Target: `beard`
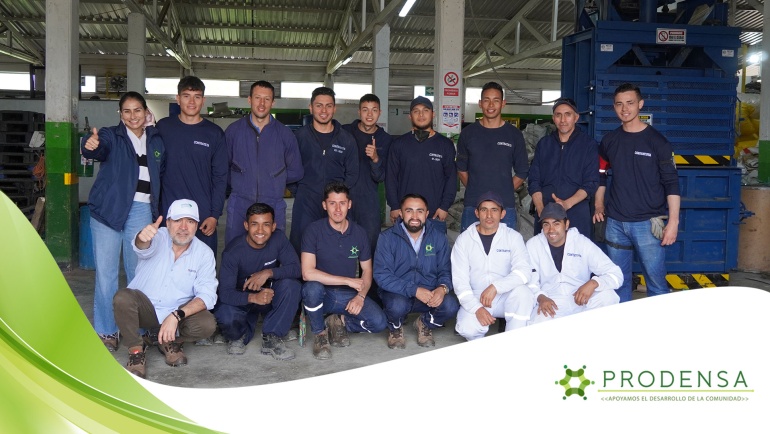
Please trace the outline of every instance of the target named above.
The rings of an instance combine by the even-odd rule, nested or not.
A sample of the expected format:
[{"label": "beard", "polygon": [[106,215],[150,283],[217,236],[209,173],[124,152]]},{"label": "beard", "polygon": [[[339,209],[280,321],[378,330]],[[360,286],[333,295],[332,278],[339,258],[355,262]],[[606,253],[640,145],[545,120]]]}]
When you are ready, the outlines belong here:
[{"label": "beard", "polygon": [[[425,224],[426,223],[418,220],[419,224],[420,225],[414,226],[410,225],[409,223],[410,222],[405,222],[405,226],[410,233],[418,233],[424,228]],[[411,222],[416,220],[417,219],[413,219],[409,221]]]}]

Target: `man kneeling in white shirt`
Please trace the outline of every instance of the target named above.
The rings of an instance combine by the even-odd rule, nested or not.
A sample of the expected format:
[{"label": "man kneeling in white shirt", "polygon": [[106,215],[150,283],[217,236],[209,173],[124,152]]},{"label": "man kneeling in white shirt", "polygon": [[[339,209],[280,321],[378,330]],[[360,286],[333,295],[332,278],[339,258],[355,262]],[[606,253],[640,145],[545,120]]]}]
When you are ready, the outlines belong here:
[{"label": "man kneeling in white shirt", "polygon": [[526,244],[533,267],[533,281],[540,288],[535,294],[536,304],[531,316],[531,324],[618,303],[619,298],[615,291],[623,283],[623,276],[620,268],[611,261],[594,243],[575,228],[570,228],[566,213],[563,207],[556,203],[550,203],[543,210],[540,216],[542,224],[542,232],[529,240]]}]

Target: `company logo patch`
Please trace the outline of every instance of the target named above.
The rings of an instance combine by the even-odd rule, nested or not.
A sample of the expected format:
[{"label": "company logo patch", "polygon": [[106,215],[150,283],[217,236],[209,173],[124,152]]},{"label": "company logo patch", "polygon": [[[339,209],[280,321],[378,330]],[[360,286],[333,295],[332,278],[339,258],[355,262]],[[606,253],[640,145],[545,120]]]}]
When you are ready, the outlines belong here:
[{"label": "company logo patch", "polygon": [[425,247],[425,256],[432,256],[436,255],[436,253],[432,244],[427,244]]},{"label": "company logo patch", "polygon": [[[554,384],[561,385],[565,391],[563,398],[564,400],[573,395],[577,395],[584,398],[582,400],[587,400],[585,393],[585,388],[596,382],[589,380],[585,377],[585,372],[586,366],[584,365],[581,369],[574,371],[568,368],[568,365],[564,365],[565,375],[561,380],[557,380]],[[577,387],[572,386],[573,379],[577,379]]]},{"label": "company logo patch", "polygon": [[352,246],[350,250],[350,256],[347,258],[350,258],[355,259],[359,257],[359,248],[358,250],[357,246]]},{"label": "company logo patch", "polygon": [[202,142],[196,140],[196,141],[193,142],[194,144],[207,147],[211,147],[210,146],[208,143]]}]

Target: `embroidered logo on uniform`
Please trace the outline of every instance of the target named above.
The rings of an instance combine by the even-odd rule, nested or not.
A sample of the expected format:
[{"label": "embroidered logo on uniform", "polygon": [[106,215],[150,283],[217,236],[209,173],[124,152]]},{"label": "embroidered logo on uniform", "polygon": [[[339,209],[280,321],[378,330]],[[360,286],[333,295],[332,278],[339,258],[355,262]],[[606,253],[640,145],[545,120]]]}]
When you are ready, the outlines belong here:
[{"label": "embroidered logo on uniform", "polygon": [[636,152],[634,154],[636,155],[648,157],[652,157],[652,154],[650,153],[638,151],[634,151]]},{"label": "embroidered logo on uniform", "polygon": [[161,155],[161,154],[159,150],[155,150],[154,153],[155,158],[159,158]]},{"label": "embroidered logo on uniform", "polygon": [[198,141],[194,141],[193,143],[199,145],[207,147],[209,147],[211,146],[207,143]]},{"label": "embroidered logo on uniform", "polygon": [[197,270],[191,269],[186,270],[190,273],[196,273],[197,275]]},{"label": "embroidered logo on uniform", "polygon": [[512,251],[509,249],[496,249],[496,252],[501,253],[509,253]]},{"label": "embroidered logo on uniform", "polygon": [[512,147],[512,144],[505,142],[497,142],[497,145],[500,146]]},{"label": "embroidered logo on uniform", "polygon": [[276,262],[278,260],[276,259],[272,259],[274,260],[264,263],[264,266],[267,266],[272,264]]},{"label": "embroidered logo on uniform", "polygon": [[432,244],[427,244],[425,247],[425,256],[434,256],[436,253]]},{"label": "embroidered logo on uniform", "polygon": [[443,157],[441,154],[430,153],[428,154],[432,161],[441,161]]},{"label": "embroidered logo on uniform", "polygon": [[581,258],[583,257],[579,254],[575,253],[568,253],[565,255],[575,257]]},{"label": "embroidered logo on uniform", "polygon": [[352,246],[350,250],[350,256],[347,258],[351,258],[355,259],[359,257],[359,248],[358,250],[357,246]]},{"label": "embroidered logo on uniform", "polygon": [[331,146],[335,153],[344,153],[346,149],[345,147],[336,144],[332,144],[332,146]]}]

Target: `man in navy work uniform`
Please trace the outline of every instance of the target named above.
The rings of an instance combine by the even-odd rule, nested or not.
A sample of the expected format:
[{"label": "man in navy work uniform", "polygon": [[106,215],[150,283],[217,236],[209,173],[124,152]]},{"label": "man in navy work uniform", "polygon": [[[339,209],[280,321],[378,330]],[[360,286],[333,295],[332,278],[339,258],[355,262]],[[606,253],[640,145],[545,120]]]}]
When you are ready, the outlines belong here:
[{"label": "man in navy work uniform", "polygon": [[180,366],[188,364],[182,347],[183,342],[198,340],[212,335],[216,326],[215,317],[208,311],[214,307],[217,300],[217,285],[214,256],[210,248],[194,236],[200,219],[196,202],[186,199],[180,199],[172,203],[167,212],[166,227],[160,227],[162,216],[142,229],[135,237],[133,247],[139,259],[134,279],[114,295],[113,302],[116,322],[129,353],[126,370],[140,377],[145,378],[146,344],[138,332],[139,328],[144,328],[153,333],[157,330],[157,345],[169,366]]},{"label": "man in navy work uniform", "polygon": [[428,217],[436,221],[438,230],[446,233],[446,225],[447,211],[454,201],[457,185],[457,176],[455,162],[455,148],[452,141],[433,130],[433,104],[427,97],[419,96],[410,103],[410,118],[413,130],[401,136],[393,141],[389,155],[385,182],[387,202],[391,209],[390,217],[393,222],[400,216],[399,200],[408,193],[415,193],[424,196],[433,215]]},{"label": "man in navy work uniform", "polygon": [[[302,276],[305,282],[302,288],[302,299],[314,338],[313,353],[315,358],[323,360],[331,357],[330,345],[341,347],[351,345],[347,332],[359,332],[378,333],[386,327],[386,318],[380,307],[367,296],[372,280],[372,261],[368,238],[363,228],[346,218],[351,205],[348,186],[337,181],[325,186],[323,206],[329,216],[309,225],[303,236],[301,259]],[[361,276],[357,277],[360,264]],[[329,314],[324,322],[324,314]]]},{"label": "man in navy work uniform", "polygon": [[381,233],[374,259],[375,280],[377,281],[389,327],[388,348],[405,348],[405,340],[403,330],[403,323],[407,315],[412,312],[422,313],[414,322],[419,346],[427,347],[436,345],[431,331],[444,325],[445,321],[454,317],[459,309],[458,300],[451,291],[451,270],[450,259],[451,251],[446,234],[436,229],[433,221],[427,219],[429,212],[426,199],[417,194],[407,194],[401,201],[401,216],[394,226]]},{"label": "man in navy work uniform", "polygon": [[502,110],[505,105],[504,91],[498,83],[490,82],[483,86],[479,106],[482,111],[482,118],[462,130],[458,142],[457,161],[458,175],[461,181],[466,187],[461,227],[463,232],[473,223],[478,220],[475,215],[475,205],[482,193],[489,191],[493,191],[500,195],[504,201],[505,213],[504,223],[513,230],[517,230],[516,190],[522,185],[528,174],[528,158],[523,134],[513,125],[502,120]]},{"label": "man in navy work uniform", "polygon": [[[542,212],[545,205],[555,202],[561,205],[566,211],[569,218],[570,227],[575,228],[586,237],[592,238],[592,217],[589,205],[590,197],[595,193],[599,183],[599,169],[598,144],[593,138],[576,127],[579,116],[575,102],[568,98],[560,98],[555,101],[553,108],[553,121],[557,128],[553,133],[544,137],[538,142],[529,172],[528,187],[538,217]],[[535,235],[540,233],[542,219],[536,218],[534,229]]]},{"label": "man in navy work uniform", "polygon": [[270,355],[277,360],[289,360],[295,357],[294,351],[285,348],[282,338],[288,333],[300,300],[300,285],[299,280],[301,273],[299,259],[282,230],[276,228],[273,209],[269,204],[255,203],[246,211],[246,220],[243,224],[247,232],[228,243],[222,255],[220,271],[219,300],[215,315],[225,338],[229,340],[228,353],[235,355],[243,354],[248,343],[254,336],[259,315],[264,314],[261,353]]},{"label": "man in navy work uniform", "polygon": [[224,133],[219,126],[203,118],[200,113],[205,103],[205,86],[199,78],[190,75],[180,80],[176,100],[180,107],[181,113],[177,116],[171,116],[158,121],[157,126],[166,148],[166,167],[162,182],[161,198],[163,211],[167,210],[171,203],[181,198],[190,198],[197,203],[200,214],[201,222],[196,236],[207,244],[216,256],[217,252],[217,240],[216,225],[224,207],[228,168],[226,143]]},{"label": "man in navy work uniform", "polygon": [[258,81],[252,84],[248,100],[252,112],[230,125],[225,132],[229,164],[228,182],[231,190],[227,205],[226,244],[245,233],[243,222],[246,217],[246,211],[249,206],[257,202],[269,204],[274,210],[276,227],[282,231],[286,231],[286,204],[284,200],[284,194],[287,184],[299,181],[303,176],[303,169],[296,137],[293,132],[270,114],[274,101],[274,86],[266,81]]},{"label": "man in navy work uniform", "polygon": [[341,182],[350,187],[357,182],[359,174],[359,163],[357,146],[355,140],[333,117],[336,111],[335,93],[331,88],[319,87],[313,91],[309,108],[313,118],[312,123],[304,126],[296,132],[304,173],[303,177],[298,184],[290,186],[295,198],[293,206],[290,239],[295,249],[299,254],[304,230],[311,223],[326,216],[321,204],[324,200],[324,186],[333,181]]},{"label": "man in navy work uniform", "polygon": [[[607,220],[605,237],[610,259],[622,269],[624,282],[617,291],[621,303],[631,300],[631,274],[634,251],[638,256],[645,277],[648,296],[670,293],[666,279],[665,256],[664,246],[673,244],[676,240],[678,231],[680,203],[678,176],[673,159],[673,147],[659,132],[639,119],[639,113],[644,104],[640,90],[637,86],[626,82],[615,90],[614,109],[622,125],[602,138],[599,154],[612,168],[612,179],[605,206],[606,174],[602,175],[596,195],[594,221]],[[661,217],[667,217],[668,221],[664,229]]]},{"label": "man in navy work uniform", "polygon": [[380,100],[375,94],[366,94],[359,100],[359,118],[350,124],[342,126],[345,130],[352,134],[358,146],[359,166],[359,173],[358,180],[351,187],[351,197],[353,204],[351,211],[351,218],[358,224],[364,228],[369,237],[371,248],[375,249],[382,225],[378,192],[379,183],[384,181],[387,166],[386,162],[391,142],[391,136],[376,124],[380,116]]}]

